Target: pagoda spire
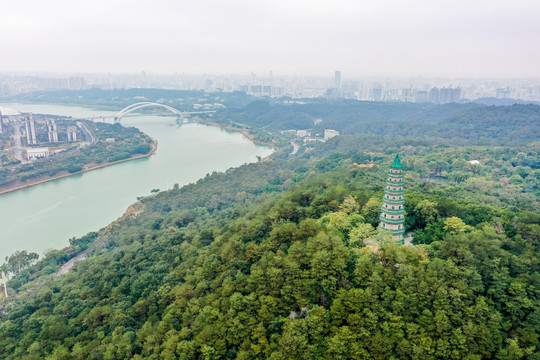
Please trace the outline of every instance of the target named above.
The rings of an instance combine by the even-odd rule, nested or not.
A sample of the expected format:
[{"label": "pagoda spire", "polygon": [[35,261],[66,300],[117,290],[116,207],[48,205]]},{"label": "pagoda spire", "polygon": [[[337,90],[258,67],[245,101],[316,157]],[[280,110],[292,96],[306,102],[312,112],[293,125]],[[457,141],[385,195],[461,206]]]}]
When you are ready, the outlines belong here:
[{"label": "pagoda spire", "polygon": [[403,245],[405,232],[404,225],[404,216],[405,212],[404,207],[405,200],[404,197],[403,168],[398,153],[390,167],[386,182],[383,199],[383,204],[381,208],[380,223],[380,228],[389,231],[392,235],[395,241]]}]

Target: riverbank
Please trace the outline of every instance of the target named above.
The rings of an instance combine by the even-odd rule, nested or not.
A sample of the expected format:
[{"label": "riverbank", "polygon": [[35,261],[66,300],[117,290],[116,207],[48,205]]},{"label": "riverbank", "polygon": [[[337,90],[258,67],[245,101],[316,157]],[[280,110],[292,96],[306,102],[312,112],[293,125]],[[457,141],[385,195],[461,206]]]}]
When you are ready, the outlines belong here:
[{"label": "riverbank", "polygon": [[219,127],[224,129],[242,133],[247,138],[254,143],[271,147],[276,151],[277,147],[274,143],[266,142],[256,139],[256,137],[247,130],[238,128],[233,126],[221,123],[214,122],[210,120],[206,119],[202,119],[198,117],[194,117],[193,120],[197,122],[202,123],[207,125]]},{"label": "riverbank", "polygon": [[137,155],[128,158],[112,162],[98,164],[94,163],[88,164],[83,167],[83,170],[77,172],[71,173],[64,171],[59,174],[52,177],[48,176],[42,176],[22,182],[21,181],[6,185],[0,187],[0,196],[4,194],[27,188],[48,182],[72,176],[81,174],[109,166],[129,161],[148,157],[155,154],[158,146],[158,141],[152,138],[151,149],[150,153]]}]

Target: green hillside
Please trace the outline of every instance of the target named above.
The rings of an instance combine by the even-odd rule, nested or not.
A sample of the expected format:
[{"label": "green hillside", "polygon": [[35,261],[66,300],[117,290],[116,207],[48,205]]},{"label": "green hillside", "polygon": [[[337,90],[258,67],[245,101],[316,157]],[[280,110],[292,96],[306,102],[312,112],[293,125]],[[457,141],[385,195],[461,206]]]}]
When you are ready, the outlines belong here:
[{"label": "green hillside", "polygon": [[[538,120],[523,120],[537,109],[514,107],[493,110],[508,113],[496,121],[501,132],[472,127],[474,137],[464,138],[461,146],[443,143],[417,133],[390,135],[352,131],[294,156],[282,149],[270,160],[208,175],[194,184],[141,199],[122,219],[96,232],[72,241],[68,251],[57,251],[12,278],[10,290],[19,296],[0,300],[0,358],[19,359],[540,359],[540,263],[540,217],[538,201],[539,160],[537,139],[519,135],[517,141],[510,135],[522,123],[531,131],[538,126]],[[406,228],[414,237],[414,246],[391,245],[386,235],[376,230],[387,169],[398,151],[405,168]],[[62,263],[82,251],[88,256],[65,275],[52,276]],[[461,113],[433,108],[455,123],[467,118]],[[488,121],[476,112],[487,107],[462,110],[475,122]],[[475,139],[484,137],[498,144],[478,146]],[[363,169],[353,164],[374,161],[375,167]],[[409,122],[412,129],[423,120],[416,114]],[[470,165],[469,160],[480,160],[480,167]],[[350,129],[361,128],[354,120]]]},{"label": "green hillside", "polygon": [[284,105],[259,101],[254,102],[243,108],[222,110],[215,115],[215,120],[226,123],[234,122],[247,124],[256,127],[263,127],[276,130],[301,129],[312,129],[316,133],[321,133],[326,129],[334,129],[343,134],[361,134],[387,136],[404,136],[441,139],[446,142],[449,138],[458,139],[462,144],[464,140],[473,140],[478,144],[524,142],[537,139],[540,132],[540,106],[535,105],[491,106],[490,107],[477,104],[448,104],[444,105],[401,103],[385,103],[350,101],[325,104],[306,104]]}]

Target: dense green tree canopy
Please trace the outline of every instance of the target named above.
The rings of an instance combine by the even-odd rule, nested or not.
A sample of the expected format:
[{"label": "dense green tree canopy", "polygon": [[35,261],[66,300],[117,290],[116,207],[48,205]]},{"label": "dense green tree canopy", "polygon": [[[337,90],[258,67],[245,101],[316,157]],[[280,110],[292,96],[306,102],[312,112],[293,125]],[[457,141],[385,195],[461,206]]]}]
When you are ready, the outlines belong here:
[{"label": "dense green tree canopy", "polygon": [[[71,248],[52,252],[37,263],[22,270],[8,284],[18,296],[0,300],[0,357],[8,359],[449,359],[540,359],[539,327],[540,291],[540,216],[538,212],[538,150],[534,142],[477,146],[473,140],[464,145],[436,143],[429,139],[353,134],[332,139],[312,150],[292,156],[281,150],[273,159],[206,176],[195,183],[142,198],[122,219],[93,234],[70,240]],[[405,170],[406,226],[415,246],[387,245],[384,234],[376,230],[387,169],[396,152],[400,153]],[[60,265],[78,253],[87,256],[64,275],[56,273]],[[353,164],[373,160],[375,167],[363,169]],[[469,163],[479,159],[480,166]]]}]

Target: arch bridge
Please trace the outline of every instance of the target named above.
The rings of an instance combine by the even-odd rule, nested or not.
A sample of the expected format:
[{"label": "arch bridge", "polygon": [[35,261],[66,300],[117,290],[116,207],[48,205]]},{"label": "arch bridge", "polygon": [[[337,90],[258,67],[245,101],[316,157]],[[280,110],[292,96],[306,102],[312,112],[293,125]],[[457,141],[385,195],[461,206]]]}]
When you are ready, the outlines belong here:
[{"label": "arch bridge", "polygon": [[177,115],[179,121],[185,119],[180,111],[172,107],[167,105],[154,102],[140,102],[128,106],[121,110],[115,117],[115,123],[119,123],[122,118],[129,113],[143,108],[150,107],[160,107],[165,109]]}]

